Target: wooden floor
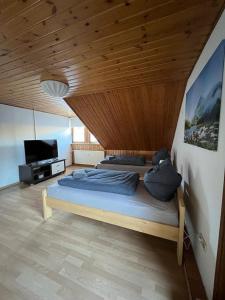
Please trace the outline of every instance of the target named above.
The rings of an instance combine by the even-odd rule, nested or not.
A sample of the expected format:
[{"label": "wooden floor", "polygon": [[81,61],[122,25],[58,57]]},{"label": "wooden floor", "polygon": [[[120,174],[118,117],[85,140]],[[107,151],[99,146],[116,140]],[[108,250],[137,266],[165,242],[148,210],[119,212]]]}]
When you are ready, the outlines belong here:
[{"label": "wooden floor", "polygon": [[188,299],[183,269],[177,265],[176,250],[175,243],[152,237],[110,225],[54,210],[53,217],[46,222],[42,220],[41,190],[59,178],[55,178],[43,183],[29,187],[22,187],[16,186],[0,191],[0,300],[18,300],[22,299],[31,300],[41,299],[58,300],[98,300],[102,299],[113,300],[141,300]]}]

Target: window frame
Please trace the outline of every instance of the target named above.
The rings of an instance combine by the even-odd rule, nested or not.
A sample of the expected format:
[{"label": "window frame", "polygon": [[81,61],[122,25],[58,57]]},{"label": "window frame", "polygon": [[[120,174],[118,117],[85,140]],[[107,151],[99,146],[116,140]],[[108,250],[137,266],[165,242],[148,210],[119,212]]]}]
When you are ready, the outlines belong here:
[{"label": "window frame", "polygon": [[95,137],[87,128],[86,126],[83,126],[84,130],[84,141],[75,141],[74,136],[74,132],[76,127],[77,127],[79,126],[74,126],[72,129],[72,143],[75,144],[89,144],[100,145],[100,144],[96,138],[96,142],[94,141],[93,143],[91,140],[91,135]]},{"label": "window frame", "polygon": [[[85,126],[74,126],[72,130],[72,139],[73,143],[78,143],[76,144],[85,143],[85,131]],[[84,139],[83,141],[75,141],[75,129],[78,128],[79,128],[79,127],[84,129],[83,137]]]},{"label": "window frame", "polygon": [[[90,144],[97,144],[98,146],[99,143],[95,136],[89,131],[89,138]],[[92,136],[97,140],[95,141],[91,141],[91,136]]]}]

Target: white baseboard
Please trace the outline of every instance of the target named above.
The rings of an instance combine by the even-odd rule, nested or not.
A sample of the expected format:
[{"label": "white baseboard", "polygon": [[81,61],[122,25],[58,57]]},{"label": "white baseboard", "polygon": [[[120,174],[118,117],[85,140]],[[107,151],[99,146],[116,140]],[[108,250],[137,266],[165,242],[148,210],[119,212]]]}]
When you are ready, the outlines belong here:
[{"label": "white baseboard", "polygon": [[17,183],[13,183],[5,186],[0,187],[0,191],[6,189],[20,184],[20,182],[15,182]]}]

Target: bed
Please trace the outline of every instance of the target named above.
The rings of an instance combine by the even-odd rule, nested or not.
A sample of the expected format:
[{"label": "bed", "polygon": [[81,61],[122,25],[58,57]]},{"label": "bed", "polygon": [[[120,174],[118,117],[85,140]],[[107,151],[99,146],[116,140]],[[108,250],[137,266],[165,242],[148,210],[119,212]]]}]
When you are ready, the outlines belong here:
[{"label": "bed", "polygon": [[170,240],[177,243],[177,254],[178,264],[182,265],[183,247],[184,223],[185,209],[182,192],[179,187],[176,197],[169,202],[161,202],[153,198],[146,190],[142,180],[138,186],[136,192],[132,195],[123,195],[106,192],[94,191],[79,189],[60,185],[57,183],[51,185],[43,191],[43,217],[46,220],[52,216],[52,208],[60,209],[64,211],[73,213],[85,217],[115,225],[140,232]]},{"label": "bed", "polygon": [[96,168],[99,169],[108,169],[122,171],[131,171],[139,173],[141,177],[143,177],[146,171],[147,172],[151,167],[152,169],[152,165],[151,161],[146,161],[144,165],[143,166],[133,165],[114,164],[101,163],[101,162],[96,165]]}]

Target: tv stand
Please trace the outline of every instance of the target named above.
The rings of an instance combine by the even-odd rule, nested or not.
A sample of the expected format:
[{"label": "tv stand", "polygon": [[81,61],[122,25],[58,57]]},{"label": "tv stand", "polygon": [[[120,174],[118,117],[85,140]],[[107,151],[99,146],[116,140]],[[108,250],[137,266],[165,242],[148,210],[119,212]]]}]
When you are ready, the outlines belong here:
[{"label": "tv stand", "polygon": [[35,184],[48,179],[65,172],[66,167],[65,166],[65,159],[56,159],[54,160],[42,162],[38,162],[33,164],[26,165],[20,165],[19,168],[19,176],[20,182],[22,182],[30,184]]}]

